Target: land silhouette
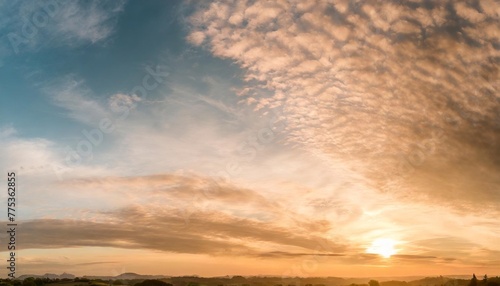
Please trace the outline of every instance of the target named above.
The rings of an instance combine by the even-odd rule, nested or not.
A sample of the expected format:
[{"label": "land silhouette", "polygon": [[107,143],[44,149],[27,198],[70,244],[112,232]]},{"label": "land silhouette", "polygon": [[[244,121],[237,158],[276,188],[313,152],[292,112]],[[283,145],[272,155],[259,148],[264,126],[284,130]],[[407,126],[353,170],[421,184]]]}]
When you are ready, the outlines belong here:
[{"label": "land silhouette", "polygon": [[233,276],[213,277],[181,276],[143,275],[132,273],[124,273],[117,276],[90,276],[76,277],[73,275],[65,273],[59,275],[54,274],[34,275],[23,275],[15,279],[0,279],[0,286],[113,286],[231,286],[500,286],[500,277],[489,277],[486,275],[478,279],[475,274],[466,279],[463,275],[457,276],[445,276],[418,278],[412,277],[352,278],[326,277],[290,277],[256,276]]}]

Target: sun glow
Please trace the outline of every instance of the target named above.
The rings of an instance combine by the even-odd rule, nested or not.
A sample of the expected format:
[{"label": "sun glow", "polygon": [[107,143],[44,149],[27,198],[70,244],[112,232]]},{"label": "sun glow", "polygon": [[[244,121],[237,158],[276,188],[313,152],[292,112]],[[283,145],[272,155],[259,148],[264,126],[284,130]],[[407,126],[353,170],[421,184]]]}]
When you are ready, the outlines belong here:
[{"label": "sun glow", "polygon": [[390,239],[381,238],[374,241],[373,241],[371,245],[367,250],[366,252],[369,253],[377,254],[383,256],[384,258],[388,258],[395,254],[397,252],[395,248],[393,247],[397,244],[394,240]]}]

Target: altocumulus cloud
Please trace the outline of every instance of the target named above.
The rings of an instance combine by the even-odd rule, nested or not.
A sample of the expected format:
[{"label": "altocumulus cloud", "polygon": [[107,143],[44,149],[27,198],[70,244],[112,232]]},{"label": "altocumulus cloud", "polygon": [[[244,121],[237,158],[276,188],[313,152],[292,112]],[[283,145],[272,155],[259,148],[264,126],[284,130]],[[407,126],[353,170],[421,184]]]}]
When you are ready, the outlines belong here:
[{"label": "altocumulus cloud", "polygon": [[[500,46],[498,28],[500,7],[497,1],[433,1],[271,1],[215,1],[199,9],[188,19],[192,29],[186,40],[211,51],[216,56],[233,60],[247,70],[248,87],[240,93],[241,100],[262,111],[284,105],[289,123],[287,129],[288,141],[316,153],[327,154],[334,158],[342,158],[345,163],[371,180],[373,187],[415,200],[432,201],[462,209],[472,207],[468,202],[479,203],[495,212],[500,201],[498,193],[500,165],[498,144],[500,138],[499,71],[498,67]],[[273,91],[273,96],[262,96],[258,91],[263,88]]]}]

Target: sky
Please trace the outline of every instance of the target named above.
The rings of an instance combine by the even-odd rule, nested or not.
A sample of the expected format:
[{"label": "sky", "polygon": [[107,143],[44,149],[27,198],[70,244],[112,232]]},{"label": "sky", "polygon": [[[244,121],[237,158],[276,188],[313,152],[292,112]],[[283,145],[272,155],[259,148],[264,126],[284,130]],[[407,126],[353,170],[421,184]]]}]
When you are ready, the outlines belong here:
[{"label": "sky", "polygon": [[[77,275],[117,275],[125,272],[172,275],[247,275],[373,277],[413,275],[500,274],[500,155],[499,36],[500,2],[492,0],[460,1],[399,0],[377,1],[158,1],[0,1],[0,167],[4,186],[7,172],[17,172],[17,274],[70,273]],[[7,193],[0,191],[0,204],[7,205]],[[0,243],[6,244],[7,232],[1,231]],[[0,256],[8,258],[6,247],[1,247]],[[6,216],[0,218],[3,229],[8,220]],[[0,275],[8,275],[3,266]]]}]

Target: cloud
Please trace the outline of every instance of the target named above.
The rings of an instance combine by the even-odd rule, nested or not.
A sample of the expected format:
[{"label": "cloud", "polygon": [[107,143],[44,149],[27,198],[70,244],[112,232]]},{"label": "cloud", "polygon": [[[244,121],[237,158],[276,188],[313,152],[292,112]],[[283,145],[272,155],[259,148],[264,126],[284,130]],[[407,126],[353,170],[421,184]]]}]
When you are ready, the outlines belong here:
[{"label": "cloud", "polygon": [[265,198],[254,191],[237,187],[223,181],[207,177],[203,177],[192,174],[178,175],[180,174],[162,174],[160,175],[153,175],[138,177],[115,177],[93,178],[67,180],[59,183],[64,186],[71,186],[87,188],[91,189],[95,188],[111,190],[115,190],[130,189],[134,190],[148,188],[152,194],[175,197],[179,199],[184,198],[191,201],[196,195],[200,195],[207,199],[222,200],[231,203],[240,203],[244,204],[254,202],[261,207],[272,206]]},{"label": "cloud", "polygon": [[169,252],[221,255],[225,254],[248,255],[255,253],[256,246],[265,242],[280,248],[293,249],[307,249],[314,250],[319,243],[329,245],[334,249],[342,249],[342,246],[313,235],[298,233],[292,230],[267,223],[263,223],[246,219],[239,219],[216,212],[202,213],[196,213],[192,217],[187,228],[183,218],[176,212],[160,208],[148,209],[141,207],[130,207],[111,213],[117,219],[117,223],[102,223],[86,221],[42,219],[21,222],[24,234],[23,249],[40,248],[56,248],[90,246],[161,250]]},{"label": "cloud", "polygon": [[3,172],[20,171],[31,176],[36,177],[45,173],[51,168],[51,164],[56,156],[54,149],[54,143],[48,140],[41,138],[24,139],[19,137],[18,132],[12,127],[8,126],[1,129],[0,134],[0,141],[3,147],[0,153],[1,162],[0,166]]},{"label": "cloud", "polygon": [[390,256],[392,257],[400,259],[431,259],[436,258],[435,256],[431,256],[415,255],[414,255],[413,255],[398,254]]},{"label": "cloud", "polygon": [[1,139],[7,138],[14,135],[18,133],[17,132],[11,125],[6,125],[8,126],[2,126],[0,129],[0,139]]},{"label": "cloud", "polygon": [[[66,110],[67,112],[67,116],[79,122],[89,125],[98,126],[101,119],[110,117],[111,113],[86,84],[82,79],[75,75],[70,75],[63,77],[44,84],[41,91],[48,95],[53,104]],[[109,100],[114,102],[118,100],[117,95],[115,95]]]},{"label": "cloud", "polygon": [[68,45],[72,39],[77,41],[95,43],[103,40],[110,36],[113,31],[117,16],[123,9],[125,1],[79,1],[81,2],[64,3],[60,12],[55,18],[57,33],[61,35],[62,40]]},{"label": "cloud", "polygon": [[[395,204],[391,198],[370,197],[368,192],[354,205],[340,191],[325,201],[318,201],[318,195],[301,193],[301,188],[283,187],[288,194],[292,193],[300,199],[285,199],[278,193],[278,200],[272,194],[259,189],[253,189],[191,173],[181,173],[128,177],[104,176],[65,180],[51,186],[55,190],[71,190],[83,198],[78,200],[82,206],[90,198],[113,203],[104,204],[98,203],[85,215],[79,215],[77,221],[70,216],[58,219],[31,220],[23,222],[25,248],[112,247],[132,249],[146,249],[180,253],[219,255],[229,254],[239,256],[290,259],[309,256],[334,258],[341,262],[358,264],[385,263],[380,256],[365,253],[368,245],[376,238],[389,237],[398,240],[398,253],[393,257],[408,264],[424,260],[434,263],[485,263],[491,262],[495,254],[497,234],[494,229],[495,217],[488,220],[480,216],[459,217],[435,206],[420,206],[416,204]],[[471,255],[469,249],[486,249],[481,256]],[[360,208],[355,216],[342,213],[353,208]],[[440,217],[432,224],[428,224],[429,217]],[[468,225],[470,230],[456,230],[462,225]],[[408,221],[412,221],[412,226],[408,228]]]},{"label": "cloud", "polygon": [[94,265],[111,264],[116,264],[120,262],[117,261],[94,261],[96,262],[91,262],[81,263],[75,264],[78,265]]},{"label": "cloud", "polygon": [[[305,257],[313,257],[318,260],[331,259],[341,262],[359,264],[384,263],[384,259],[378,255],[364,253],[363,250],[358,251],[355,247],[340,244],[334,241],[310,234],[295,228],[285,228],[271,222],[264,223],[249,219],[236,218],[219,212],[196,212],[191,219],[189,225],[185,224],[182,215],[172,209],[140,206],[133,206],[105,213],[116,219],[112,222],[98,222],[79,220],[57,219],[39,219],[20,222],[24,234],[22,244],[23,249],[40,249],[86,247],[109,247],[125,249],[150,250],[174,253],[203,254],[218,256],[257,257],[261,258],[290,259]],[[404,254],[393,254],[393,258],[407,264],[419,263],[423,260],[444,264],[457,263],[456,259],[444,256]],[[461,249],[458,253],[464,253],[460,263],[491,263],[492,256],[467,255],[467,250]],[[98,264],[96,261],[80,265]],[[99,264],[107,264],[116,262],[99,262]],[[443,247],[440,243],[437,247]]]},{"label": "cloud", "polygon": [[293,257],[312,256],[330,256],[332,257],[345,256],[345,254],[327,253],[291,253],[279,251],[272,251],[274,252],[263,253],[259,255],[262,257]]},{"label": "cloud", "polygon": [[116,94],[110,97],[108,102],[110,109],[116,112],[122,112],[124,108],[130,110],[136,107],[136,103],[141,101],[141,98],[134,94],[132,95],[120,94]]},{"label": "cloud", "polygon": [[4,56],[26,52],[35,52],[46,47],[54,47],[67,46],[74,47],[86,44],[94,44],[103,42],[111,36],[114,31],[118,16],[123,9],[125,1],[74,1],[68,2],[55,0],[40,2],[31,1],[23,2],[12,2],[3,4],[1,15],[0,29],[3,35],[2,40],[3,44],[0,48],[3,52],[0,55]]},{"label": "cloud", "polygon": [[323,234],[331,228],[331,224],[327,220],[320,218],[305,217],[300,212],[288,208],[286,202],[280,201],[259,190],[246,188],[220,179],[216,179],[191,173],[182,174],[166,174],[137,177],[108,177],[64,180],[57,184],[57,188],[65,189],[71,187],[73,191],[86,194],[91,197],[105,194],[116,197],[126,196],[132,201],[152,207],[174,209],[188,225],[193,217],[199,212],[217,212],[235,218],[250,219],[264,223],[274,222],[278,226],[295,228],[299,231],[314,234]]},{"label": "cloud", "polygon": [[[335,4],[321,1],[312,6],[304,3],[244,2],[216,1],[197,10],[190,18],[191,32],[186,39],[195,45],[201,45],[218,57],[230,59],[246,69],[247,89],[255,91],[244,93],[241,101],[249,103],[257,110],[269,110],[276,106],[283,106],[288,119],[287,140],[315,154],[320,153],[343,161],[371,181],[371,186],[381,191],[398,194],[404,199],[444,203],[454,208],[480,203],[493,211],[498,208],[497,192],[500,167],[498,150],[500,122],[498,56],[498,29],[494,28],[499,21],[498,3],[472,5],[467,2],[441,3],[391,1],[372,3],[339,1]],[[264,96],[257,91],[264,88],[274,91],[274,96]]]},{"label": "cloud", "polygon": [[[63,178],[74,178],[100,175],[114,173],[111,169],[95,164],[67,165],[66,161],[65,146],[60,142],[36,137],[26,138],[24,134],[11,127],[11,126],[0,128],[0,142],[3,147],[0,151],[0,170],[4,173],[15,172],[19,182],[22,182],[23,192],[17,194],[25,207],[24,218],[45,217],[58,217],[78,213],[82,216],[81,204],[75,204],[74,199],[75,194],[65,190],[50,188],[54,183]],[[52,199],[56,195],[62,201],[66,201],[66,205],[61,205]],[[6,199],[8,193],[3,193],[0,197]]]}]

